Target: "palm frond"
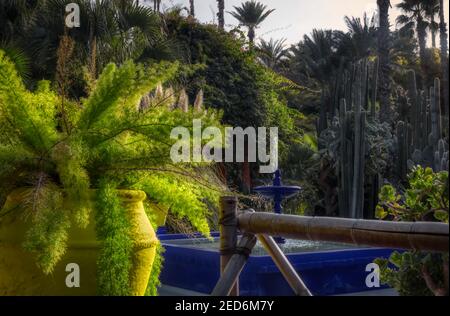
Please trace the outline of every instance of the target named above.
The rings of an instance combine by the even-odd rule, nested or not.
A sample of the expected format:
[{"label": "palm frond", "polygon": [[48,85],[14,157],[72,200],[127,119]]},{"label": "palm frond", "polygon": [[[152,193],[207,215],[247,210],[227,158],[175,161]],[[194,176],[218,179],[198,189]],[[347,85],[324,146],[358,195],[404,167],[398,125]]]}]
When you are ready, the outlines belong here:
[{"label": "palm frond", "polygon": [[288,50],[285,45],[286,39],[280,39],[278,40],[270,39],[270,41],[266,41],[262,38],[258,46],[258,53],[259,57],[266,66],[270,68],[276,70],[284,58],[285,60],[288,56]]},{"label": "palm frond", "polygon": [[17,71],[22,79],[26,80],[30,78],[31,70],[30,58],[27,55],[25,50],[21,48],[13,42],[2,42],[0,45],[0,49],[4,51],[5,55],[13,62],[15,66]]},{"label": "palm frond", "polygon": [[264,5],[254,0],[250,0],[252,1],[247,1],[243,3],[240,7],[234,6],[234,12],[227,12],[235,18],[243,25],[250,27],[256,27],[264,21],[269,15],[275,11],[275,9],[268,10],[266,5]]}]

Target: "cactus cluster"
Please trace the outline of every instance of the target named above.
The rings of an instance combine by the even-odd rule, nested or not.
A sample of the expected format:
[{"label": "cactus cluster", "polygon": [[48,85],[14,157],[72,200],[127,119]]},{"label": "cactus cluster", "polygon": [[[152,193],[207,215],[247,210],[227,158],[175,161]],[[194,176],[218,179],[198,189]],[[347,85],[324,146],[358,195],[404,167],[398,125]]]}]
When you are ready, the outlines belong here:
[{"label": "cactus cluster", "polygon": [[366,59],[350,66],[351,70],[347,70],[341,65],[333,85],[332,84],[329,90],[323,88],[322,91],[320,112],[316,125],[318,136],[330,126],[329,121],[338,116],[340,110],[341,102],[344,98],[348,104],[352,104],[354,95],[357,91],[354,89],[363,89],[360,92],[361,105],[370,117],[374,118],[378,115],[377,108],[378,74],[378,59],[371,63]]},{"label": "cactus cluster", "polygon": [[446,132],[446,122],[441,112],[440,80],[436,78],[433,85],[428,92],[417,90],[415,71],[408,71],[408,84],[406,98],[399,97],[398,103],[404,109],[399,111],[399,120],[396,127],[398,164],[398,168],[399,176],[402,180],[406,180],[406,175],[414,166],[419,165],[430,167],[437,172],[449,169],[449,147],[445,136]]},{"label": "cactus cluster", "polygon": [[380,122],[377,101],[377,64],[363,60],[353,65],[351,71],[343,71],[335,86],[323,96],[323,103],[318,124],[320,151],[328,156],[329,160],[335,162],[336,188],[339,204],[339,216],[361,218],[373,217],[375,207],[377,204],[380,185],[383,181],[383,175],[393,176],[403,181],[407,180],[407,175],[414,166],[430,167],[436,172],[448,170],[449,158],[448,133],[445,119],[441,113],[440,82],[437,78],[429,91],[424,92],[417,89],[415,72],[411,71],[407,73],[407,89],[398,95],[395,109],[398,119],[395,126],[388,122]]},{"label": "cactus cluster", "polygon": [[[323,148],[327,148],[332,160],[336,162],[337,190],[339,205],[339,215],[344,217],[361,218],[367,216],[367,206],[366,202],[375,199],[378,191],[378,173],[372,174],[365,169],[369,166],[368,158],[374,142],[372,137],[374,126],[369,123],[376,121],[376,97],[377,67],[376,63],[369,63],[366,59],[355,64],[350,72],[344,73],[336,83],[338,85],[334,89],[334,99],[330,103],[332,108],[329,115],[334,117],[332,124],[321,133],[321,144]],[[324,127],[329,125],[319,121],[318,127]],[[336,99],[339,99],[339,106],[334,111]],[[374,203],[370,203],[372,210],[376,204],[376,200]],[[326,119],[323,114],[321,119]]]}]

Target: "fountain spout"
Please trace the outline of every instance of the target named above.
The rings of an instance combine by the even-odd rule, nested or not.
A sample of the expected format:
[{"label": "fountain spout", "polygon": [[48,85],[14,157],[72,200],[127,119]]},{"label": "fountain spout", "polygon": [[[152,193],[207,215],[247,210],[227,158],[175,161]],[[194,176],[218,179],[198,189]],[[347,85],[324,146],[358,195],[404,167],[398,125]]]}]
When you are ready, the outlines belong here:
[{"label": "fountain spout", "polygon": [[[277,214],[282,214],[282,204],[283,200],[290,198],[296,195],[301,191],[301,187],[295,186],[286,186],[282,185],[281,172],[280,170],[277,170],[274,175],[273,184],[272,186],[264,186],[256,187],[252,190],[260,195],[268,199],[272,199],[274,202],[274,212]],[[285,240],[278,238],[276,239],[279,243],[283,243]]]}]

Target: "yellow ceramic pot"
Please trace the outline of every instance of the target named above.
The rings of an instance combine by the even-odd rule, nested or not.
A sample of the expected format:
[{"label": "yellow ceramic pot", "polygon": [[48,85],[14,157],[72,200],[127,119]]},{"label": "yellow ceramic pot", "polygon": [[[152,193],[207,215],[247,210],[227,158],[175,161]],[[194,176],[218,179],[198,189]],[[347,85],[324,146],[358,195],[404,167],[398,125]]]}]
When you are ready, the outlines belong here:
[{"label": "yellow ceramic pot", "polygon": [[[19,212],[12,212],[0,217],[0,296],[7,295],[13,296],[18,295],[84,295],[91,296],[96,295],[97,284],[96,283],[97,259],[101,245],[96,238],[94,212],[92,212],[89,226],[85,229],[73,227],[69,230],[68,249],[61,261],[56,266],[54,272],[50,275],[45,275],[37,266],[33,255],[22,249],[25,234],[30,226],[30,221],[21,216]],[[131,228],[130,234],[134,242],[133,263],[130,273],[130,287],[134,296],[144,295],[155,256],[158,240],[145,212],[143,203],[146,197],[145,192],[121,190],[119,194],[121,201],[128,211]],[[10,194],[3,209],[10,210],[19,204],[27,193],[27,189],[22,189]],[[79,287],[68,287],[66,279],[72,280],[74,263],[79,269]]]},{"label": "yellow ceramic pot", "polygon": [[151,216],[152,221],[156,226],[157,227],[161,227],[166,225],[166,221],[169,210],[169,208],[168,208],[156,203],[148,203],[148,207],[151,213],[152,217]]}]

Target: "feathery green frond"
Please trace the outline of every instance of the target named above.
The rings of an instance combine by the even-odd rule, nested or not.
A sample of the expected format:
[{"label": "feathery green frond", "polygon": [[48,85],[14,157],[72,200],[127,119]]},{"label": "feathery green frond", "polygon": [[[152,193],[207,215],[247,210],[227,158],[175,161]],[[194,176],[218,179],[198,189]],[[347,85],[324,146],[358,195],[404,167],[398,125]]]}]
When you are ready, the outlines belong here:
[{"label": "feathery green frond", "polygon": [[122,296],[129,295],[129,273],[131,266],[131,255],[133,243],[129,235],[130,225],[126,212],[119,199],[116,189],[110,181],[106,180],[102,180],[99,185],[96,204],[96,228],[98,237],[102,242],[102,248],[98,260],[98,290],[100,295],[115,296]]},{"label": "feathery green frond", "polygon": [[36,256],[37,264],[45,274],[50,274],[56,265],[65,253],[67,248],[68,232],[70,225],[70,220],[67,213],[63,212],[63,197],[61,192],[51,183],[45,183],[48,181],[39,174],[38,185],[29,193],[28,204],[28,210],[33,213],[28,215],[31,219],[32,225],[26,234],[24,244],[24,249],[31,252]]},{"label": "feathery green frond", "polygon": [[49,83],[41,83],[36,93],[31,93],[27,91],[19,77],[16,69],[14,65],[5,55],[3,51],[0,51],[0,111],[2,116],[2,120],[11,126],[16,132],[21,141],[32,149],[38,152],[47,151],[53,145],[57,138],[56,124],[55,120],[57,96],[49,90]]},{"label": "feathery green frond", "polygon": [[187,219],[197,231],[201,232],[204,236],[209,236],[209,226],[207,220],[209,211],[205,204],[205,199],[209,199],[210,202],[217,203],[221,192],[212,190],[205,186],[207,182],[203,179],[203,185],[195,182],[177,174],[170,175],[154,173],[149,175],[136,184],[135,187],[146,192],[150,199],[165,207],[170,209],[170,212],[180,219]]}]

